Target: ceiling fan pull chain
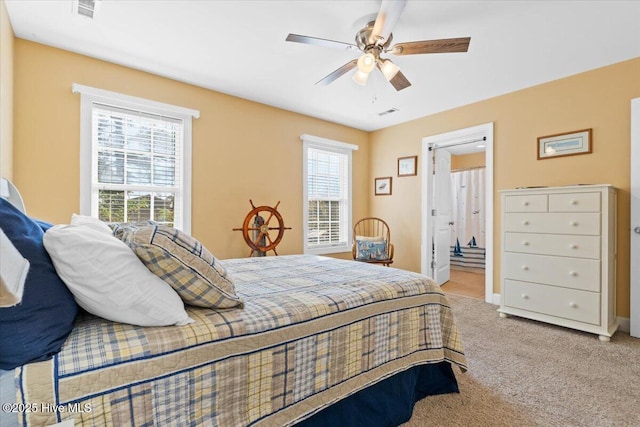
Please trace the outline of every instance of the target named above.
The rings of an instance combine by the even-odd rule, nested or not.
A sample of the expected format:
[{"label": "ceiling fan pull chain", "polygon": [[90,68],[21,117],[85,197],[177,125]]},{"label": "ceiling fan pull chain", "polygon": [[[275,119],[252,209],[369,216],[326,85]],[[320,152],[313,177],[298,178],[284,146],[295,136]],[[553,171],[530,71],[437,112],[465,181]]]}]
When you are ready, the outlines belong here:
[{"label": "ceiling fan pull chain", "polygon": [[371,90],[372,95],[371,97],[371,101],[372,105],[376,103],[378,98],[377,93],[377,87],[378,83],[376,78],[374,78],[372,79]]}]

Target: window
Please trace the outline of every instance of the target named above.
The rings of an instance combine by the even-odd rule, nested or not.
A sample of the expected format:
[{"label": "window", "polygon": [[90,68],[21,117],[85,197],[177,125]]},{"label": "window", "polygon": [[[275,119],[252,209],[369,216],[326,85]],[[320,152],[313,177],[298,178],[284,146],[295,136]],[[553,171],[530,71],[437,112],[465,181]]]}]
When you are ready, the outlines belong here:
[{"label": "window", "polygon": [[81,213],[93,216],[107,222],[125,222],[151,220],[178,228],[190,234],[190,170],[191,148],[191,118],[199,116],[197,111],[81,86],[74,84],[74,92],[82,93],[81,127]]},{"label": "window", "polygon": [[351,221],[351,181],[352,151],[357,150],[357,146],[308,135],[302,135],[303,145],[303,198],[305,202],[303,207],[304,239],[305,253],[324,254],[351,251]]}]

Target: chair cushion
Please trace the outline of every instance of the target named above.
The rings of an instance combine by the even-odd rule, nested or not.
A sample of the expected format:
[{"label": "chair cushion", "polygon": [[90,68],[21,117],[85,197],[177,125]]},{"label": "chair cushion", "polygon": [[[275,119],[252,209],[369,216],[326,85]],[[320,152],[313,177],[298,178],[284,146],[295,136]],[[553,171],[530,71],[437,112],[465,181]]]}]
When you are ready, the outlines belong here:
[{"label": "chair cushion", "polygon": [[0,308],[0,369],[9,370],[29,362],[40,361],[48,359],[58,352],[73,327],[74,321],[78,308],[73,296],[57,273],[43,244],[44,229],[51,225],[33,220],[0,197],[0,227],[20,254],[29,261],[30,265],[25,284],[21,303],[12,307]]},{"label": "chair cushion", "polygon": [[173,287],[186,303],[199,307],[212,308],[229,308],[242,305],[242,300],[236,294],[233,282],[220,262],[197,240],[188,234],[174,228],[162,225],[153,225],[142,227],[126,229],[122,235],[122,239],[138,256],[151,272],[155,274]]},{"label": "chair cushion", "polygon": [[355,239],[358,240],[372,242],[383,242],[385,241],[384,237],[380,236],[360,236],[356,235]]},{"label": "chair cushion", "polygon": [[356,260],[362,261],[379,260],[388,260],[387,243],[385,240],[379,241],[362,240],[356,239]]}]

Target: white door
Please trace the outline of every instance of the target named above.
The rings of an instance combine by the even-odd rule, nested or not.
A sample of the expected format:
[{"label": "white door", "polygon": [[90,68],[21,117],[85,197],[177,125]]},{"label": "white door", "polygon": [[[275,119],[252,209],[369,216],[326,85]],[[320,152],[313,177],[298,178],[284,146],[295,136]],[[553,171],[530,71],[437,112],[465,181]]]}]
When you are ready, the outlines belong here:
[{"label": "white door", "polygon": [[452,200],[451,187],[451,153],[445,149],[434,150],[435,167],[433,192],[435,200],[433,204],[435,211],[434,219],[433,242],[433,264],[434,266],[433,277],[439,286],[450,280],[450,251],[451,229],[450,225],[451,217]]},{"label": "white door", "polygon": [[640,338],[640,263],[633,261],[640,259],[640,98],[632,99],[631,106],[631,227],[630,276],[630,335],[636,337]]}]

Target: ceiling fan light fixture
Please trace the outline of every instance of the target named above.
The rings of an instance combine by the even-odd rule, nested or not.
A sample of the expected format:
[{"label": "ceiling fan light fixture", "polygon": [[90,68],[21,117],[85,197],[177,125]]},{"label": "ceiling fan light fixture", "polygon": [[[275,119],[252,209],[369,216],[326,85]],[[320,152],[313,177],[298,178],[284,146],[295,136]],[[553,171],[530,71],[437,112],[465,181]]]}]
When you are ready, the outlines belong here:
[{"label": "ceiling fan light fixture", "polygon": [[359,71],[369,74],[374,68],[376,63],[376,59],[374,55],[370,53],[366,53],[359,57],[357,64]]},{"label": "ceiling fan light fixture", "polygon": [[352,78],[356,83],[362,86],[365,86],[369,76],[369,72],[364,72],[358,68]]},{"label": "ceiling fan light fixture", "polygon": [[379,62],[380,69],[388,81],[392,80],[400,70],[398,66],[388,59],[380,59]]}]

